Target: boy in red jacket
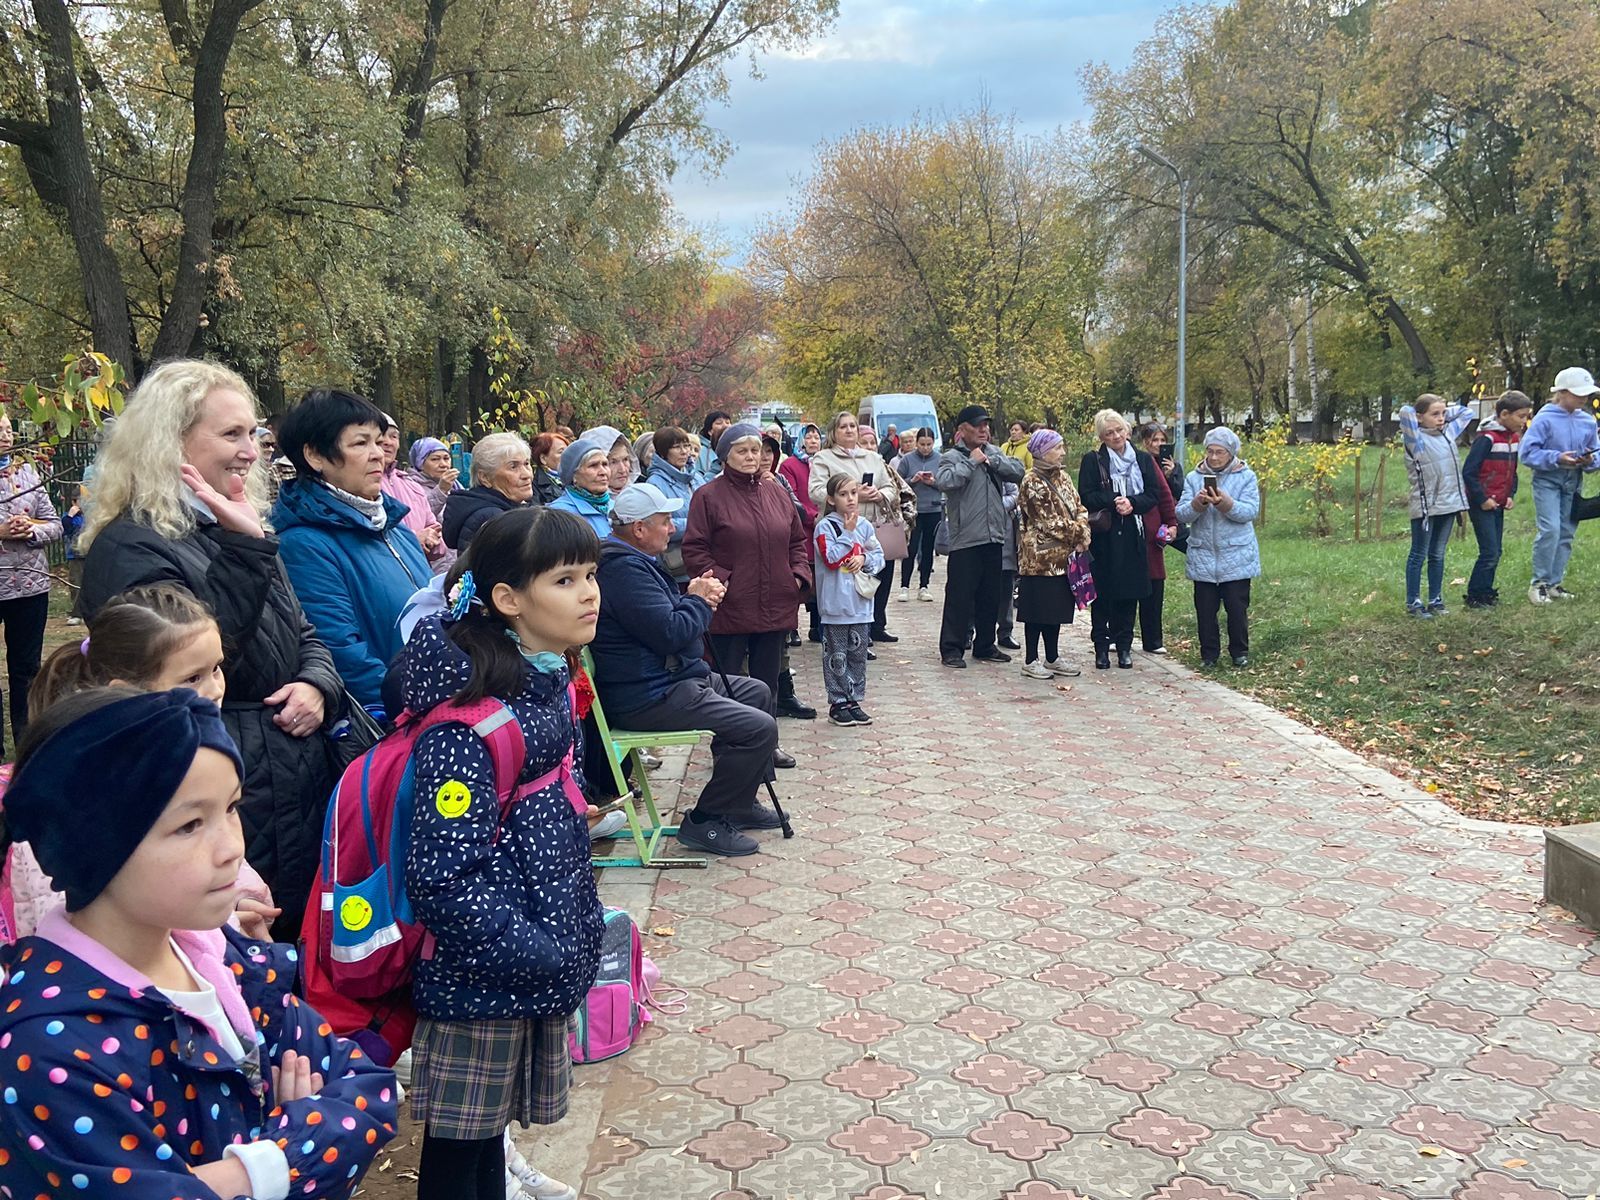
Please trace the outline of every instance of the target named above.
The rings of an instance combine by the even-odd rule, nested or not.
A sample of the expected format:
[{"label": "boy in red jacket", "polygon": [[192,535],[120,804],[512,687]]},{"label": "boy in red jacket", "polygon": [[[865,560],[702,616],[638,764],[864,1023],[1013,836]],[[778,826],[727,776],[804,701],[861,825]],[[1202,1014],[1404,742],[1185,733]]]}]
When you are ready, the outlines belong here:
[{"label": "boy in red jacket", "polygon": [[1482,425],[1463,467],[1463,480],[1469,504],[1468,511],[1480,551],[1469,580],[1465,602],[1468,608],[1493,607],[1499,600],[1494,578],[1501,555],[1504,513],[1512,507],[1517,489],[1518,442],[1532,414],[1532,402],[1523,392],[1513,390],[1505,392],[1496,403],[1494,419]]}]

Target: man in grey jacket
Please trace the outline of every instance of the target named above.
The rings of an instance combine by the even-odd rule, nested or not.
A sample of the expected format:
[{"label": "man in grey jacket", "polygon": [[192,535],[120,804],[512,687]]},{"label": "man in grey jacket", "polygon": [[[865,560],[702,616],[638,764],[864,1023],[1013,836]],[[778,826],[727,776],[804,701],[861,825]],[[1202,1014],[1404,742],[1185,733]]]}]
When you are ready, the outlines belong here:
[{"label": "man in grey jacket", "polygon": [[1011,658],[995,646],[996,625],[1005,596],[1002,554],[1010,520],[1003,498],[1004,484],[1021,482],[1024,465],[990,445],[990,415],[982,406],[970,405],[957,414],[953,446],[941,456],[935,482],[945,497],[949,539],[949,557],[940,640],[941,661],[948,667],[965,668],[964,649],[969,629],[973,631],[973,659],[1004,664]]}]

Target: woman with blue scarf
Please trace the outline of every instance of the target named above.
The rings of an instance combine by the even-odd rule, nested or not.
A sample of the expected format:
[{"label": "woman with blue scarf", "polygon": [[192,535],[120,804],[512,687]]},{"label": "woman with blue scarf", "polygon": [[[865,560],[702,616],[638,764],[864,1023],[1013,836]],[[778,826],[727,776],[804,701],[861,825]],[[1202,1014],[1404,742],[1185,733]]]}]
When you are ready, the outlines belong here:
[{"label": "woman with blue scarf", "polygon": [[600,427],[583,434],[564,451],[560,460],[559,475],[565,491],[547,506],[552,510],[568,512],[580,518],[603,540],[611,535],[608,454],[616,439],[614,430],[609,427]]}]

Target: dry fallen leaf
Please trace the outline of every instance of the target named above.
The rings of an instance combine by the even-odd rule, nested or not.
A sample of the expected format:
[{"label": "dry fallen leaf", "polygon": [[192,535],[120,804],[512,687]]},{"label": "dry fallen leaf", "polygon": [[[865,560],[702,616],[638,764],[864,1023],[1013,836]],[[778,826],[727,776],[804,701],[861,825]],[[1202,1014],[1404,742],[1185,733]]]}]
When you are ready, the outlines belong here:
[{"label": "dry fallen leaf", "polygon": [[651,931],[653,935],[660,937],[671,937],[675,935],[675,928],[672,926],[665,925],[653,927]]},{"label": "dry fallen leaf", "polygon": [[1516,1169],[1528,1165],[1529,1160],[1522,1158],[1511,1158],[1503,1161],[1500,1165],[1509,1169]]},{"label": "dry fallen leaf", "polygon": [[1440,1147],[1428,1145],[1420,1147],[1418,1153],[1423,1156],[1430,1157],[1439,1157],[1443,1152]]}]

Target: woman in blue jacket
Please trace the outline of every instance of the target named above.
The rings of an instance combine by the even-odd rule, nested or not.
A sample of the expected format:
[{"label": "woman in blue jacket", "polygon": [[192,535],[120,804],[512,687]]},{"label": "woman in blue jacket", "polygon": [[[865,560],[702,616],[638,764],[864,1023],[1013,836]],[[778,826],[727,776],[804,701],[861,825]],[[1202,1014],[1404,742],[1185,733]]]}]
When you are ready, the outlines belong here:
[{"label": "woman in blue jacket", "polygon": [[611,528],[609,513],[612,495],[609,489],[609,471],[608,456],[619,435],[612,427],[602,426],[585,432],[563,452],[558,473],[566,491],[547,506],[552,510],[568,512],[584,521],[601,541],[609,537]]},{"label": "woman in blue jacket", "polygon": [[279,443],[296,468],[298,478],[283,485],[272,514],[281,556],[304,610],[328,648],[347,689],[366,709],[382,713],[381,687],[387,666],[403,645],[396,624],[407,599],[433,577],[417,537],[400,523],[407,506],[382,493],[382,414],[366,399],[341,390],[315,389],[282,419]]},{"label": "woman in blue jacket", "polygon": [[1187,575],[1194,583],[1194,598],[1203,666],[1215,666],[1222,652],[1217,610],[1223,605],[1227,613],[1229,653],[1234,666],[1248,666],[1248,612],[1252,579],[1261,573],[1258,545],[1253,526],[1261,505],[1257,475],[1238,456],[1241,444],[1235,432],[1219,426],[1205,434],[1203,465],[1187,474],[1177,517],[1191,526],[1185,563]]}]

